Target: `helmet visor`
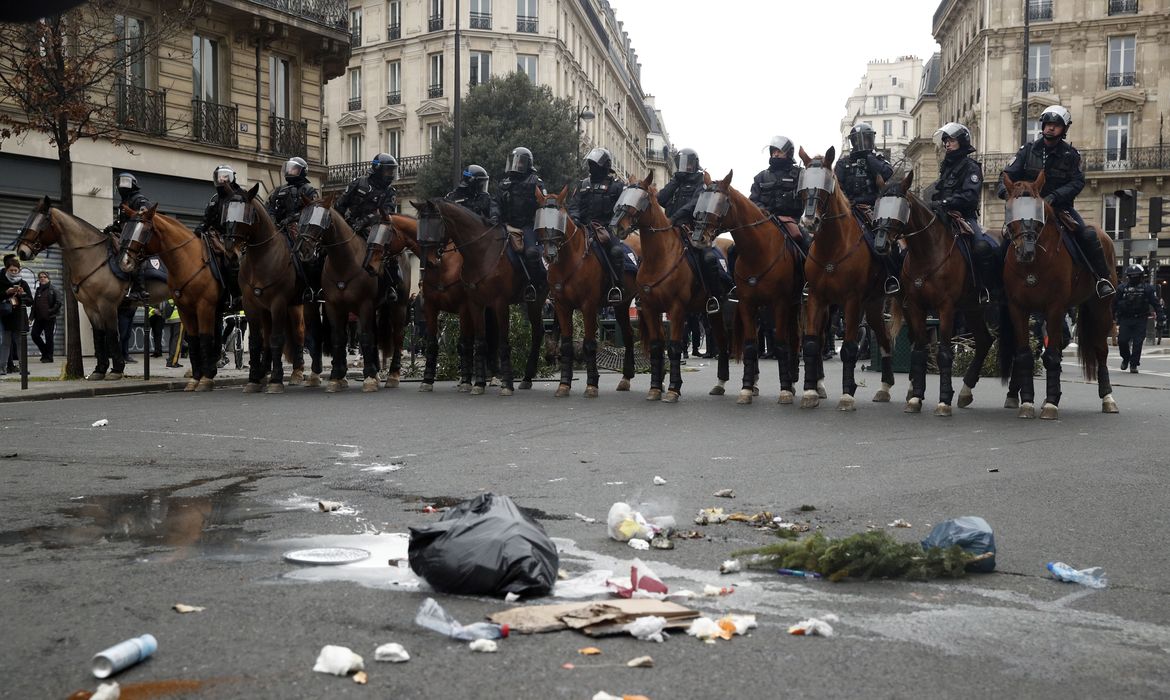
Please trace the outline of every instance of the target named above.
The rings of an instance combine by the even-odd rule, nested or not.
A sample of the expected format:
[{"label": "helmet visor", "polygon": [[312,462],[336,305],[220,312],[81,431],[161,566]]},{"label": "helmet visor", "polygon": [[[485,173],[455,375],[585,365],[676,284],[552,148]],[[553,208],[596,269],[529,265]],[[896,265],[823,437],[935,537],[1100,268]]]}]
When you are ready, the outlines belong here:
[{"label": "helmet visor", "polygon": [[118,189],[133,189],[136,185],[136,180],[132,175],[124,174],[118,177],[117,186]]},{"label": "helmet visor", "polygon": [[229,168],[219,168],[214,171],[213,177],[213,181],[216,186],[224,186],[235,182],[235,172]]},{"label": "helmet visor", "polygon": [[512,153],[509,157],[505,171],[512,172],[528,173],[532,166],[532,162],[531,155],[526,152],[522,151]]},{"label": "helmet visor", "polygon": [[680,153],[678,159],[678,170],[684,172],[697,172],[698,168],[698,159],[696,155],[689,153]]},{"label": "helmet visor", "polygon": [[283,168],[283,173],[284,177],[298,177],[304,175],[304,166],[293,160],[291,160],[286,162]]},{"label": "helmet visor", "polygon": [[910,206],[909,202],[906,198],[893,196],[886,196],[880,198],[877,202],[875,209],[874,219],[877,221],[888,220],[896,220],[903,224],[908,222],[910,210]]}]

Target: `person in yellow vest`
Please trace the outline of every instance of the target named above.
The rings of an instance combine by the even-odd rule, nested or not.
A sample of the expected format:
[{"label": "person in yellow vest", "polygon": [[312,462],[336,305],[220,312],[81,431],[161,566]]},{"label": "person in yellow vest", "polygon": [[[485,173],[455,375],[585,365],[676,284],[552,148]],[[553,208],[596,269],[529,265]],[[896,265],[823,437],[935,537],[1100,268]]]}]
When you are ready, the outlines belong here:
[{"label": "person in yellow vest", "polygon": [[165,318],[159,310],[159,305],[151,305],[146,307],[148,329],[151,335],[151,357],[157,358],[162,356],[162,336],[165,323]]},{"label": "person in yellow vest", "polygon": [[182,335],[183,331],[177,307],[172,297],[158,307],[160,314],[166,319],[165,324],[168,330],[168,347],[166,367],[177,368],[182,366],[178,361],[180,356]]}]

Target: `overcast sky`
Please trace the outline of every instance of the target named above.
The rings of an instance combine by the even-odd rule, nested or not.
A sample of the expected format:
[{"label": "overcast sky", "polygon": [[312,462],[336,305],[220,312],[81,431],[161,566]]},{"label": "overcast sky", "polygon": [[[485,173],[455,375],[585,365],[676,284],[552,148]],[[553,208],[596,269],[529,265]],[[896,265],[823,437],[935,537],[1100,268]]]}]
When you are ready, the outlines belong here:
[{"label": "overcast sky", "polygon": [[925,61],[938,49],[931,35],[931,20],[940,0],[906,0],[883,6],[872,1],[844,0],[608,0],[630,36],[642,66],[642,89],[654,95],[675,148],[693,147],[699,154],[702,165],[718,178],[734,167],[733,185],[746,192],[753,176],[768,165],[763,149],[774,134],[783,134],[814,156],[840,143],[839,122],[845,115],[845,102],[861,81],[869,61],[914,54]]}]

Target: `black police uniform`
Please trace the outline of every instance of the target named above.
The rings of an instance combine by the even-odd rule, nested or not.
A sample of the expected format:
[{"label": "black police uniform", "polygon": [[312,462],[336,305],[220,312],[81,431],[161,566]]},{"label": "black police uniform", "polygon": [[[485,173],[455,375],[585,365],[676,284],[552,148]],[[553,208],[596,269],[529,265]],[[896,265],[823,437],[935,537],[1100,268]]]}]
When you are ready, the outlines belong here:
[{"label": "black police uniform", "polygon": [[478,185],[470,186],[461,184],[446,195],[445,200],[461,205],[494,224],[498,222],[500,215],[499,206],[494,197],[490,194],[481,190]]},{"label": "black police uniform", "polygon": [[[135,212],[150,208],[154,204],[143,194],[136,185],[128,192],[121,195],[121,202],[116,209],[114,220],[106,230],[107,234],[118,233],[131,219],[131,215],[126,214],[121,205],[124,204],[128,206]],[[141,265],[131,276],[131,286],[126,297],[132,301],[146,301],[149,296],[145,288],[143,271]]]},{"label": "black police uniform", "polygon": [[296,222],[304,205],[304,198],[314,199],[318,196],[318,192],[309,182],[308,178],[302,175],[291,179],[284,185],[273,192],[269,197],[266,204],[268,212],[278,229],[284,231],[290,223]]},{"label": "black police uniform", "polygon": [[[578,184],[576,190],[567,207],[570,217],[580,225],[589,226],[596,224],[606,228],[613,217],[615,206],[626,186],[611,173],[607,173],[600,180],[589,177],[582,179]],[[624,247],[616,235],[610,234],[607,246],[607,257],[609,261],[614,288],[620,288],[624,269]]]},{"label": "black police uniform", "polygon": [[1136,373],[1140,363],[1141,351],[1146,335],[1148,314],[1150,307],[1155,311],[1158,325],[1165,324],[1166,318],[1159,302],[1155,287],[1148,283],[1139,281],[1123,283],[1118,287],[1114,305],[1114,314],[1118,324],[1118,347],[1122,362],[1121,369]]},{"label": "black police uniform", "polygon": [[[890,164],[870,151],[855,151],[847,157],[837,161],[834,167],[835,175],[846,197],[853,206],[862,205],[873,207],[879,194],[877,182],[878,174],[887,182],[893,177],[893,170]],[[878,257],[885,264],[887,273],[886,292],[890,293],[898,291],[899,285],[897,281],[901,272],[903,254],[900,246],[892,245],[888,254]]]},{"label": "black police uniform", "polygon": [[998,292],[1002,286],[1002,250],[997,241],[983,231],[977,219],[981,198],[983,178],[981,162],[967,156],[975,150],[969,146],[965,149],[947,152],[940,166],[940,178],[935,182],[933,200],[944,213],[955,212],[964,218],[974,233],[971,248],[973,260],[979,280],[977,286],[983,287],[987,292],[980,297],[990,302],[998,298]]},{"label": "black police uniform", "polygon": [[[237,195],[242,197],[246,197],[246,192],[236,183],[232,182],[227,184],[228,191],[222,191],[218,187],[210,199],[205,209],[202,221],[196,229],[196,234],[202,236],[211,231],[217,232],[222,236],[224,232],[222,226],[222,212],[220,203],[221,197],[230,198]],[[229,309],[236,309],[241,295],[238,279],[240,260],[238,256],[225,256],[224,280],[229,296]]]},{"label": "black police uniform", "polygon": [[367,174],[354,179],[347,187],[334,206],[356,233],[364,238],[368,237],[369,230],[381,220],[380,210],[393,214],[397,206],[397,195],[392,183],[387,183],[379,174]]},{"label": "black police uniform", "polygon": [[534,219],[538,204],[535,193],[537,187],[546,194],[545,185],[533,169],[526,174],[515,172],[508,172],[499,184],[499,205],[502,221],[509,226],[522,230],[525,248],[523,262],[531,286],[535,289],[544,289],[546,285],[546,271],[542,258],[542,249],[536,237],[534,229]]},{"label": "black police uniform", "polygon": [[[1101,280],[1108,280],[1109,274],[1101,244],[1095,233],[1087,228],[1083,220],[1073,207],[1074,200],[1084,187],[1085,181],[1079,152],[1062,138],[1050,147],[1043,137],[1022,146],[1012,162],[1002,171],[1013,180],[1035,181],[1041,171],[1046,172],[1046,179],[1041,194],[1055,210],[1066,212],[1076,223],[1076,230],[1072,231],[1088,260],[1094,274]],[[1001,182],[997,195],[1002,199],[1006,199],[1006,188]]]},{"label": "black police uniform", "polygon": [[[769,167],[756,175],[751,188],[749,199],[763,210],[777,217],[789,217],[798,221],[804,212],[798,189],[799,178],[803,168],[790,158],[782,157],[769,158]],[[806,255],[811,242],[811,236],[801,228],[802,239],[801,246]]]},{"label": "black police uniform", "polygon": [[[681,171],[675,173],[674,177],[658,194],[658,202],[664,209],[674,226],[693,226],[693,211],[704,185],[703,175],[702,171],[691,173]],[[716,253],[714,245],[701,251],[700,263],[704,283],[710,296],[716,298],[725,298],[729,289],[725,285],[721,275],[720,256]],[[708,309],[712,313],[718,308],[709,304]]]}]

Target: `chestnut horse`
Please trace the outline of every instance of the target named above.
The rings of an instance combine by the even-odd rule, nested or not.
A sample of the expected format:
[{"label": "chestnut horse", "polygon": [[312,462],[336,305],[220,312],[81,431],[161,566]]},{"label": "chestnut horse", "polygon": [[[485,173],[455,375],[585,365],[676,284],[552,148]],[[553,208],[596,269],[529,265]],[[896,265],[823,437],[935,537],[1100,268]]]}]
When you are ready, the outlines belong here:
[{"label": "chestnut horse", "polygon": [[957,312],[962,312],[967,329],[974,334],[975,344],[974,356],[964,376],[958,402],[959,407],[968,407],[973,401],[972,391],[980,377],[980,372],[993,340],[985,322],[974,279],[969,266],[958,246],[962,234],[951,229],[950,217],[940,218],[933,209],[910,191],[914,174],[911,170],[900,180],[882,183],[879,176],[880,197],[875,208],[875,251],[882,255],[898,240],[904,240],[908,250],[901,275],[906,305],[904,314],[909,323],[910,338],[913,344],[909,380],[911,386],[905,409],[907,413],[921,413],[925,390],[929,336],[926,316],[931,309],[937,312],[939,320],[936,357],[940,384],[939,402],[934,412],[937,416],[952,416],[952,372],[954,349],[952,340]]},{"label": "chestnut horse", "polygon": [[[663,209],[657,202],[653,185],[653,170],[641,182],[632,179],[616,204],[612,227],[621,238],[637,229],[640,233],[642,257],[636,280],[640,312],[640,330],[643,349],[649,353],[651,368],[650,389],[645,399],[673,403],[679,401],[682,385],[681,361],[687,313],[693,312],[706,313],[707,294],[698,274],[686,260],[688,243],[684,242],[683,234],[671,224]],[[717,384],[709,391],[710,395],[723,395],[729,375],[729,350],[726,331],[721,312],[716,312],[711,320],[712,333],[718,348]],[[665,336],[662,320],[662,313],[667,313],[671,322],[669,343],[670,381],[667,391],[663,394]]]},{"label": "chestnut horse", "polygon": [[738,327],[742,335],[743,381],[737,404],[750,404],[758,391],[756,387],[759,370],[756,330],[759,310],[771,307],[774,317],[776,333],[776,354],[780,384],[779,404],[793,404],[799,359],[798,322],[801,299],[801,259],[788,231],[781,228],[779,222],[796,229],[796,223],[791,219],[776,220],[731,186],[732,171],[722,180],[712,183],[708,177],[695,209],[695,231],[704,246],[712,245],[718,232],[730,232],[738,255],[733,277],[739,293],[738,310]]},{"label": "chestnut horse", "polygon": [[[268,374],[267,393],[283,393],[285,389],[282,351],[289,354],[293,369],[288,384],[296,385],[304,383],[305,311],[303,301],[306,284],[296,270],[290,240],[277,230],[264,205],[256,201],[259,184],[224,202],[224,244],[230,254],[236,255],[240,261],[239,277],[244,309],[252,331],[249,335],[249,381],[244,388],[245,393],[260,392],[264,375]],[[308,383],[312,386],[319,385],[320,358],[318,353],[314,357],[314,372]]]},{"label": "chestnut horse", "polygon": [[[19,259],[26,261],[33,260],[39,253],[53,245],[60,246],[69,277],[68,281],[77,299],[81,303],[92,330],[96,367],[87,378],[91,380],[117,380],[124,376],[124,362],[119,334],[118,308],[123,304],[130,285],[130,278],[122,279],[115,274],[109,262],[118,256],[116,240],[87,222],[53,206],[49,198],[45,197],[36,206],[23,225],[15,246]],[[157,280],[146,279],[149,295],[156,300],[165,300],[169,295],[166,285]]]},{"label": "chestnut horse", "polygon": [[[1047,390],[1039,418],[1053,420],[1059,417],[1062,344],[1059,336],[1066,310],[1072,306],[1078,306],[1077,329],[1078,358],[1086,381],[1096,380],[1103,413],[1118,413],[1118,406],[1113,398],[1107,363],[1107,340],[1113,325],[1112,303],[1109,298],[1099,298],[1095,292],[1096,280],[1088,268],[1073,261],[1075,252],[1068,247],[1056,222],[1056,211],[1040,196],[1047,175],[1042,171],[1034,182],[1014,181],[1005,173],[1002,178],[1007,194],[1005,233],[1014,251],[1005,261],[1004,280],[1009,322],[1001,323],[999,357],[1001,377],[1011,382],[1005,408],[1018,408],[1018,418],[1035,418],[1033,366],[1034,358],[1029,345],[1029,316],[1031,312],[1042,312],[1051,331],[1041,359],[1046,370]],[[1111,280],[1116,285],[1114,252],[1110,239],[1094,227],[1089,227],[1102,243]]]},{"label": "chestnut horse", "polygon": [[123,205],[125,211],[133,217],[125,226],[122,235],[122,252],[119,264],[122,270],[129,273],[137,269],[147,256],[158,255],[168,271],[169,297],[174,299],[185,334],[192,340],[189,344],[192,376],[184,391],[209,391],[213,389],[221,349],[220,320],[226,299],[223,288],[212,272],[209,252],[205,249],[202,239],[177,220],[158,213],[156,204],[140,214]]},{"label": "chestnut horse", "polygon": [[592,247],[595,235],[576,225],[568,215],[565,205],[568,189],[567,185],[558,195],[546,195],[537,191],[538,208],[534,228],[544,247],[544,255],[548,263],[548,283],[561,334],[559,354],[561,377],[555,396],[564,397],[570,395],[573,376],[574,351],[572,333],[573,312],[580,309],[584,325],[583,349],[586,366],[587,383],[584,395],[588,398],[598,397],[599,373],[597,367],[598,312],[603,305],[613,308],[615,320],[623,335],[624,349],[622,376],[616,391],[629,391],[634,372],[634,341],[628,310],[635,291],[636,273],[622,271],[622,301],[614,303],[607,302],[607,293],[610,288],[608,268],[602,265]]},{"label": "chestnut horse", "polygon": [[874,402],[888,402],[894,379],[890,354],[890,338],[883,316],[883,267],[867,249],[862,229],[832,170],[836,147],[830,147],[825,155],[810,158],[802,147],[799,154],[805,166],[798,186],[805,207],[800,223],[814,236],[804,267],[809,293],[805,313],[802,345],[805,365],[804,392],[800,404],[802,408],[818,407],[821,397],[817,385],[823,376],[821,337],[830,305],[839,304],[844,310],[845,337],[840,352],[843,367],[842,394],[837,405],[840,411],[856,410],[855,394],[857,386],[854,376],[858,353],[858,338],[862,312],[875,333],[881,350],[882,386],[873,397]]},{"label": "chestnut horse", "polygon": [[[409,235],[417,237],[417,221],[412,217],[382,212],[382,222],[372,229],[368,241],[362,241],[365,248],[361,262],[362,269],[376,278],[383,274],[384,262],[392,260],[398,264],[400,272],[395,301],[380,301],[375,310],[376,320],[376,340],[382,356],[379,365],[379,376],[384,378],[386,388],[397,388],[401,381],[401,365],[405,333],[410,314],[412,284],[411,271],[404,254],[406,250],[405,237],[396,235],[396,230],[404,230]],[[379,240],[379,244],[373,244],[375,239]]]},{"label": "chestnut horse", "polygon": [[511,358],[509,305],[516,304],[524,305],[531,330],[530,345],[523,379],[519,385],[519,389],[530,389],[538,368],[539,354],[544,332],[542,314],[543,300],[522,301],[522,293],[528,280],[509,258],[505,247],[511,245],[509,232],[503,224],[494,224],[461,205],[439,198],[434,198],[421,202],[412,202],[419,214],[419,241],[442,246],[449,237],[463,257],[459,280],[467,291],[467,301],[474,329],[473,386],[470,393],[477,396],[484,393],[487,382],[488,314],[490,310],[498,335],[498,353],[501,384],[499,396],[511,396],[515,390]]}]

